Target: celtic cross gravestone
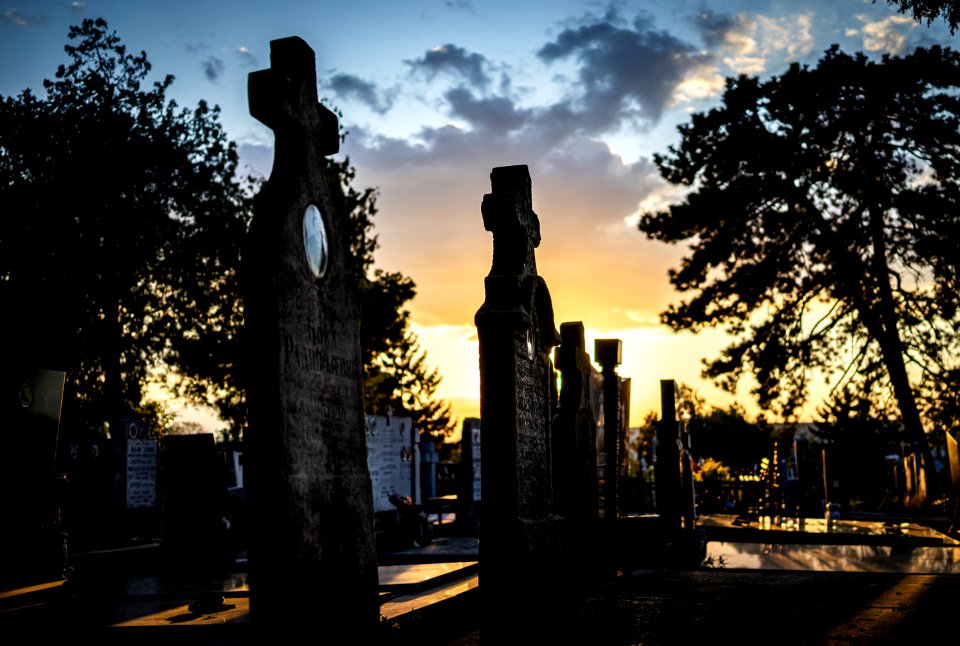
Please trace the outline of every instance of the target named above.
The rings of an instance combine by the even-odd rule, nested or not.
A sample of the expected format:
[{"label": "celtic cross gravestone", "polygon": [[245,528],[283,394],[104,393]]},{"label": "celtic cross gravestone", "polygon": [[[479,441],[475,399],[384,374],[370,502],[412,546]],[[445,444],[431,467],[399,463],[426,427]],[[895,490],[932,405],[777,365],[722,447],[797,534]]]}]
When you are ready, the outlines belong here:
[{"label": "celtic cross gravestone", "polygon": [[373,523],[371,482],[367,464],[362,396],[358,288],[349,248],[345,216],[334,211],[323,174],[323,157],[339,150],[338,118],[318,102],[314,51],[299,37],[271,41],[271,67],[249,75],[250,113],[273,130],[276,141],[274,165],[268,182],[258,195],[244,258],[245,320],[250,427],[246,437],[246,484],[252,528],[249,564],[252,624],[274,634],[281,629],[295,635],[333,625],[349,627],[353,642],[363,643],[376,627],[378,578]]},{"label": "celtic cross gravestone", "polygon": [[551,459],[551,424],[553,401],[551,350],[558,342],[550,296],[545,281],[537,274],[534,250],[540,243],[539,219],[532,208],[530,175],[526,166],[495,167],[491,174],[492,191],[482,199],[483,226],[493,234],[493,263],[485,282],[485,301],[474,317],[478,332],[482,424],[484,429],[481,527],[482,553],[480,579],[484,592],[483,628],[494,643],[508,635],[513,612],[527,604],[519,595],[525,595],[526,585],[553,570],[561,550],[562,521],[553,511]]}]

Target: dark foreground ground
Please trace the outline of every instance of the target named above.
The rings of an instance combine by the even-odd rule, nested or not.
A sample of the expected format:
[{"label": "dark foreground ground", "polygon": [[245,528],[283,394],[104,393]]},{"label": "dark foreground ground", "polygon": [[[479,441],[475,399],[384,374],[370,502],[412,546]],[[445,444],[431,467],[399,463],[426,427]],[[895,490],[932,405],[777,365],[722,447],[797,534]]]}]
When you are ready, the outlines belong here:
[{"label": "dark foreground ground", "polygon": [[[555,612],[538,612],[513,625],[510,639],[484,643],[526,644],[643,645],[712,643],[761,644],[895,644],[956,643],[960,616],[960,577],[954,575],[701,570],[697,571],[639,571],[597,588],[583,599],[558,605]],[[208,625],[199,625],[200,616],[190,617],[182,610],[170,616],[169,625],[125,626],[104,624],[136,606],[139,611],[181,604],[158,597],[150,601],[122,599],[71,602],[48,595],[46,601],[35,599],[33,608],[0,611],[0,641],[8,645],[57,643],[226,645],[241,646],[252,644],[244,615],[209,619]],[[470,646],[481,642],[478,612],[482,591],[478,589],[445,605],[400,619],[383,633],[383,644],[418,644],[422,646]],[[314,636],[293,643],[352,644],[348,629],[317,626]],[[275,644],[291,643],[296,636],[278,628]],[[82,606],[88,614],[85,618],[73,613]],[[226,597],[227,604],[236,605],[237,598]]]},{"label": "dark foreground ground", "polygon": [[[578,644],[603,646],[693,644],[890,644],[957,643],[960,631],[960,548],[955,540],[903,531],[891,536],[889,527],[879,524],[875,544],[864,547],[863,526],[851,523],[847,531],[818,537],[820,544],[785,549],[789,542],[815,538],[809,534],[769,535],[742,534],[760,547],[742,553],[761,570],[718,559],[706,566],[682,568],[639,567],[584,589],[580,595],[559,597],[554,589],[536,582],[517,582],[531,606],[513,614],[502,638],[492,639],[490,630],[484,644]],[[109,576],[91,576],[71,581],[52,581],[33,587],[0,589],[0,645],[92,643],[100,644],[246,646],[253,644],[248,618],[249,606],[245,572],[235,572],[220,578],[136,572],[120,577],[114,568]],[[428,589],[397,589],[382,606],[381,643],[387,646],[470,646],[481,643],[481,609],[496,616],[517,610],[483,597],[471,545],[439,540],[427,549],[395,554],[394,564],[428,566],[457,561],[461,565],[441,575],[444,584]],[[279,625],[268,646],[291,643],[356,644],[347,626],[319,626],[309,635],[290,634]],[[223,596],[223,603],[214,607],[198,605],[209,591]],[[854,571],[813,571],[818,563],[834,568],[849,565]],[[86,568],[88,573],[101,571],[99,566]]]},{"label": "dark foreground ground", "polygon": [[[639,571],[600,588],[581,602],[576,612],[533,617],[524,625],[517,625],[516,644],[644,645],[677,644],[894,644],[957,643],[960,617],[960,578],[956,575],[902,575],[886,573],[849,573],[708,570],[702,571]],[[480,644],[480,630],[472,630],[447,642],[451,646]]]}]

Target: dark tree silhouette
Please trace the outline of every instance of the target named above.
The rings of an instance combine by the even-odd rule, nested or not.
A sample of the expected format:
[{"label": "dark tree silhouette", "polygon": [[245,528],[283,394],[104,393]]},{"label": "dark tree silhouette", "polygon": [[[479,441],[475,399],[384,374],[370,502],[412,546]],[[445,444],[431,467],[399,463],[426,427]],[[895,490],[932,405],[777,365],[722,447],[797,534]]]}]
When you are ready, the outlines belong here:
[{"label": "dark tree silhouette", "polygon": [[338,161],[326,158],[325,171],[335,208],[346,214],[351,226],[352,249],[361,295],[361,349],[364,366],[364,406],[368,413],[385,413],[389,408],[395,415],[409,415],[422,436],[437,439],[450,435],[456,427],[449,405],[435,394],[441,380],[438,370],[428,367],[427,358],[410,326],[410,315],[405,306],[417,295],[414,280],[402,273],[373,268],[375,251],[380,247],[374,230],[373,217],[378,213],[376,189],[369,188],[359,191],[353,186],[356,171],[348,159]]},{"label": "dark tree silhouette", "polygon": [[793,64],[785,74],[762,82],[749,76],[728,80],[721,107],[695,116],[681,128],[682,143],[655,158],[663,176],[672,183],[691,187],[687,197],[662,212],[643,216],[638,228],[652,239],[689,245],[689,253],[669,278],[677,289],[694,295],[662,313],[663,321],[678,330],[722,326],[738,339],[707,364],[704,373],[732,391],[745,371],[756,377],[755,393],[761,405],[789,415],[806,400],[812,369],[821,369],[840,389],[867,388],[881,407],[880,389],[894,398],[908,438],[926,448],[926,438],[917,399],[920,382],[936,382],[956,365],[960,273],[960,105],[956,93],[960,80],[960,57],[952,50],[935,47],[873,63],[862,54],[850,55],[829,48],[815,68]]},{"label": "dark tree silhouette", "polygon": [[900,13],[910,13],[917,22],[925,22],[929,25],[935,20],[942,16],[943,20],[949,25],[952,35],[960,23],[960,7],[955,0],[887,0],[888,5],[897,7]]},{"label": "dark tree silhouette", "polygon": [[[144,389],[152,374],[161,376],[185,400],[214,407],[237,439],[246,425],[246,407],[240,354],[243,314],[238,282],[239,261],[259,180],[237,177],[237,150],[219,124],[219,109],[200,102],[194,110],[181,109],[165,96],[174,79],[169,75],[148,89],[143,86],[151,68],[144,52],[132,56],[102,18],[71,27],[66,52],[71,60],[44,84],[47,97],[40,99],[28,90],[15,97],[0,97],[0,309],[0,357],[5,365],[64,369],[68,375],[63,421],[96,429],[108,421],[144,410]],[[336,207],[347,215],[362,303],[361,342],[371,394],[413,406],[412,415],[423,419],[433,433],[454,428],[446,403],[432,399],[440,377],[428,368],[411,332],[405,304],[416,295],[413,280],[401,274],[372,269],[377,242],[372,219],[377,212],[375,189],[355,190],[355,171],[348,160],[325,159],[325,172]],[[391,362],[392,380],[376,380],[384,353],[400,357]]]},{"label": "dark tree silhouette", "polygon": [[235,268],[250,213],[250,192],[237,176],[237,152],[220,125],[218,108],[200,102],[193,110],[181,109],[165,95],[174,80],[171,76],[144,88],[150,67],[145,54],[131,55],[103,19],[87,20],[69,30],[68,64],[59,67],[54,80],[44,80],[45,98],[39,98],[28,90],[15,97],[0,97],[0,302],[0,335],[7,364],[65,369],[68,375],[63,417],[94,428],[139,406],[151,370],[166,365],[203,366],[203,378],[228,385],[232,370],[217,346],[230,340],[239,317]]}]

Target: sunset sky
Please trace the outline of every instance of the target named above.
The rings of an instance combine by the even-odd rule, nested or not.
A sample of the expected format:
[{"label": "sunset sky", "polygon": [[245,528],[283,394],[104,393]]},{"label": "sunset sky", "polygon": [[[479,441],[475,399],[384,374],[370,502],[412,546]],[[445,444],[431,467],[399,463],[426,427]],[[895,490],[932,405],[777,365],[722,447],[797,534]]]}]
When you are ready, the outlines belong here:
[{"label": "sunset sky", "polygon": [[[0,6],[0,95],[15,95],[28,86],[38,92],[63,61],[68,27],[86,17],[104,17],[131,50],[145,50],[157,76],[174,74],[170,96],[186,107],[204,99],[219,105],[228,135],[238,143],[243,163],[251,172],[268,175],[272,158],[273,134],[249,115],[246,98],[247,73],[268,67],[270,40],[300,35],[316,52],[320,96],[341,110],[348,135],[342,151],[357,168],[357,187],[379,187],[377,266],[412,276],[419,291],[410,308],[416,333],[444,379],[440,395],[452,403],[457,417],[479,415],[479,376],[474,314],[484,300],[483,279],[491,266],[492,242],[481,221],[480,206],[493,166],[528,164],[543,237],[536,260],[553,298],[557,322],[583,321],[591,354],[594,338],[621,338],[625,346],[621,375],[632,379],[632,424],[659,405],[659,379],[675,379],[692,385],[713,404],[725,406],[734,400],[700,379],[701,358],[714,356],[727,342],[721,331],[677,335],[659,324],[658,313],[679,297],[668,284],[667,269],[676,265],[684,250],[649,241],[634,226],[639,213],[668,203],[682,194],[661,180],[651,157],[678,141],[677,126],[717,102],[726,77],[743,73],[765,77],[782,73],[791,60],[813,65],[831,44],[877,57],[935,43],[955,44],[944,23],[918,24],[881,0],[612,2],[440,0],[391,2],[221,1],[1,1]],[[752,413],[758,412],[745,392],[738,400]]]}]

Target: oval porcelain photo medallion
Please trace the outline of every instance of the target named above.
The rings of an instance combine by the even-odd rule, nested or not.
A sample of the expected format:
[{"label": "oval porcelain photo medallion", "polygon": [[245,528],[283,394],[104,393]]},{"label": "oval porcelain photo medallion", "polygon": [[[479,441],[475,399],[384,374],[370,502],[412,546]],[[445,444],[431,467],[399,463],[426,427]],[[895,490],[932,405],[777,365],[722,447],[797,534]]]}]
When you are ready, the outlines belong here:
[{"label": "oval porcelain photo medallion", "polygon": [[322,215],[318,207],[314,204],[309,204],[305,211],[303,219],[303,237],[305,253],[310,270],[318,278],[323,276],[327,267],[328,257],[328,249],[327,236]]}]

